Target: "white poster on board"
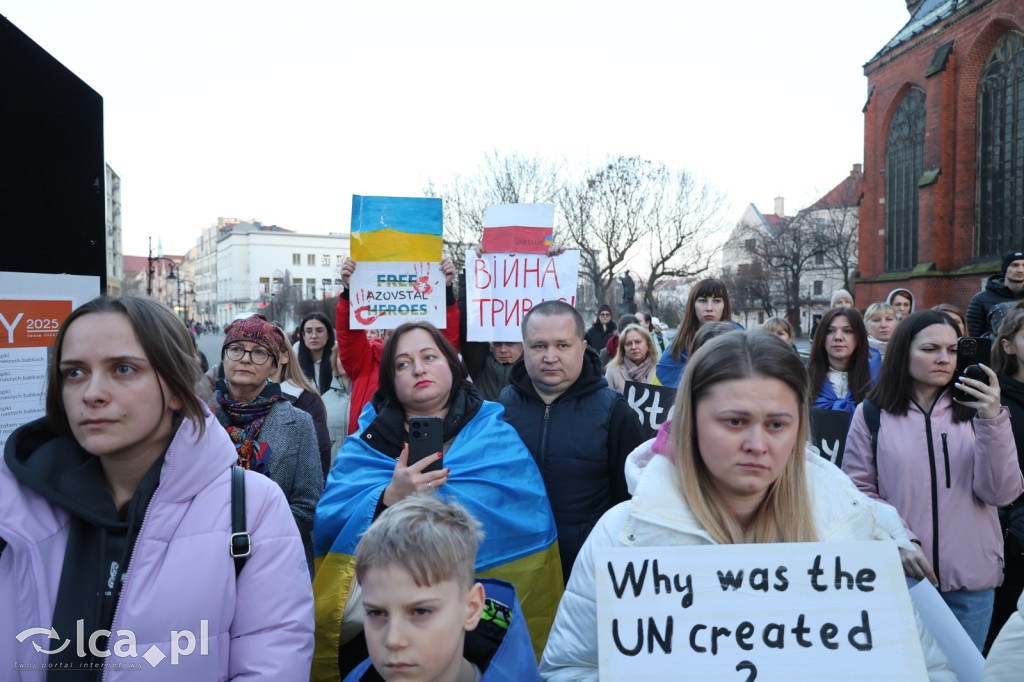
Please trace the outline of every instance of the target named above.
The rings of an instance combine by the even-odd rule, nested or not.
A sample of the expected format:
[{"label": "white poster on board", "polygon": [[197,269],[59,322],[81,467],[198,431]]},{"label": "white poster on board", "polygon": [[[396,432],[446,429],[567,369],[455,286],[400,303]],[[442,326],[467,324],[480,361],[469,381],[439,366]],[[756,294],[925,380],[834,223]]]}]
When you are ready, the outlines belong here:
[{"label": "white poster on board", "polygon": [[928,679],[898,550],[893,542],[845,542],[616,548],[601,548],[595,554],[600,675],[602,680],[678,680],[683,670],[687,679],[734,682],[751,680],[786,682],[832,680],[910,681]]},{"label": "white poster on board", "polygon": [[44,416],[47,365],[50,351],[61,325],[74,308],[99,295],[99,277],[85,276],[0,272],[0,453],[10,434],[21,425]]}]

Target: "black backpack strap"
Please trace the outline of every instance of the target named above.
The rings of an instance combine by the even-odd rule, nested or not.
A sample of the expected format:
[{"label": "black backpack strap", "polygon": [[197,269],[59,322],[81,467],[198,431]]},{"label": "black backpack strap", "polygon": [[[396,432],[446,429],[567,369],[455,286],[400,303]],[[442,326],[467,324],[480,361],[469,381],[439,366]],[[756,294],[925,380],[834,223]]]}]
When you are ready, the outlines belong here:
[{"label": "black backpack strap", "polygon": [[862,402],[863,408],[863,415],[871,436],[872,458],[872,464],[877,473],[877,450],[878,434],[880,426],[880,407],[867,398]]},{"label": "black backpack strap", "polygon": [[246,529],[246,506],[244,476],[245,469],[235,464],[232,468],[231,493],[231,508],[232,530],[229,549],[231,555],[234,559],[236,580],[251,553],[251,538]]}]

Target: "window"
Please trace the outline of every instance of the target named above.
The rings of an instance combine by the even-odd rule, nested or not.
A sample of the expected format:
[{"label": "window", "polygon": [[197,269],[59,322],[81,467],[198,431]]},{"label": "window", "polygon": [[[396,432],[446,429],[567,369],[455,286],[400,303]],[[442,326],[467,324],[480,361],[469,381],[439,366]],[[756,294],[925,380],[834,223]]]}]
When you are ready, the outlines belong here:
[{"label": "window", "polygon": [[301,254],[297,253],[293,253],[292,256],[292,264],[295,265],[301,265]]},{"label": "window", "polygon": [[744,248],[749,252],[753,251],[756,247],[756,239],[753,238],[745,240],[744,244]]},{"label": "window", "polygon": [[917,248],[919,208],[917,183],[923,172],[925,132],[925,94],[920,88],[911,88],[896,108],[887,134],[885,180],[885,271],[909,270],[917,264]]},{"label": "window", "polygon": [[316,279],[306,278],[306,294],[307,298],[314,299],[316,296]]},{"label": "window", "polygon": [[324,254],[321,259],[321,267],[330,267],[331,262],[331,258],[329,254]]},{"label": "window", "polygon": [[814,261],[815,265],[824,265],[824,253],[822,252],[815,253]]},{"label": "window", "polygon": [[343,265],[344,257],[343,255],[338,254],[336,257],[335,266],[340,267]]},{"label": "window", "polygon": [[261,277],[259,281],[259,295],[268,295],[270,292],[270,283],[269,278],[265,277]]},{"label": "window", "polygon": [[819,280],[813,282],[813,296],[819,296],[823,295],[823,281]]},{"label": "window", "polygon": [[307,257],[307,265],[310,266],[315,266],[316,264],[316,258],[315,254],[308,254]]},{"label": "window", "polygon": [[1024,228],[1020,216],[1024,215],[1024,110],[1024,73],[1019,66],[1024,56],[1024,35],[1010,30],[996,44],[982,71],[978,88],[977,129],[976,214],[975,255],[997,257],[1004,251],[1018,249],[1024,239]]},{"label": "window", "polygon": [[758,316],[758,324],[762,324],[763,326],[765,319],[765,314],[763,311],[759,311]]}]

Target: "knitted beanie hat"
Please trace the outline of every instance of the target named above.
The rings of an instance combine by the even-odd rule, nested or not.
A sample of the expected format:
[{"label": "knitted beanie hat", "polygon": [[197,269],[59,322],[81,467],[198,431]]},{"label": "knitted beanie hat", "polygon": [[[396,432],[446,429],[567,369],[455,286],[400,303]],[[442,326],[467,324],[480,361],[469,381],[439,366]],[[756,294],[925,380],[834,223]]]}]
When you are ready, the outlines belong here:
[{"label": "knitted beanie hat", "polygon": [[1024,260],[1024,252],[1020,251],[1011,251],[1003,254],[1001,273],[1005,275],[1011,263],[1016,260]]}]

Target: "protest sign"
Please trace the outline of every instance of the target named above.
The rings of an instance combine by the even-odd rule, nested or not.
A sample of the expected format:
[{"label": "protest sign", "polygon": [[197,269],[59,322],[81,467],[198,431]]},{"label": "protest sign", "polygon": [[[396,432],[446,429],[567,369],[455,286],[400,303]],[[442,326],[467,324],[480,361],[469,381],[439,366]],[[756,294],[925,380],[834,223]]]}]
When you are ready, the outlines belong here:
[{"label": "protest sign", "polygon": [[895,543],[889,542],[839,542],[662,547],[600,548],[595,551],[600,676],[602,680],[677,680],[683,670],[689,680],[742,682],[846,680],[927,680],[927,675],[910,599]]},{"label": "protest sign", "polygon": [[45,396],[47,367],[51,349],[61,325],[74,308],[99,295],[99,278],[90,276],[56,275],[0,272],[0,451],[15,428],[45,415]]},{"label": "protest sign", "polygon": [[402,263],[370,261],[359,263],[350,279],[350,329],[367,328],[392,329],[407,321],[426,321],[438,328],[446,328],[445,289],[444,277],[438,262]]},{"label": "protest sign", "polygon": [[821,456],[829,460],[837,466],[841,466],[844,449],[852,414],[844,410],[833,410],[810,408],[810,424],[812,444],[818,447]]},{"label": "protest sign", "polygon": [[444,277],[440,270],[442,251],[442,204],[440,199],[422,198],[378,197],[353,195],[351,224],[351,253],[358,266],[350,279],[350,329],[380,328],[392,329],[406,321],[428,321],[440,329],[446,326]]},{"label": "protest sign", "polygon": [[675,401],[676,388],[626,381],[625,386],[625,396],[629,405],[635,412],[648,439],[654,437],[662,423],[669,419],[669,413]]},{"label": "protest sign", "polygon": [[467,318],[467,337],[469,341],[522,341],[521,324],[523,316],[535,305],[545,300],[562,300],[575,307],[579,264],[579,251],[568,251],[557,257],[533,254],[508,254],[486,253],[479,257],[471,250],[466,252]]},{"label": "protest sign", "polygon": [[487,207],[483,227],[482,247],[485,252],[528,253],[546,254],[548,249],[553,243],[554,204],[504,204]]},{"label": "protest sign", "polygon": [[353,195],[351,226],[351,257],[358,262],[369,261],[410,262],[428,261],[439,262],[442,256],[442,200],[435,198],[414,198],[369,196]]}]

